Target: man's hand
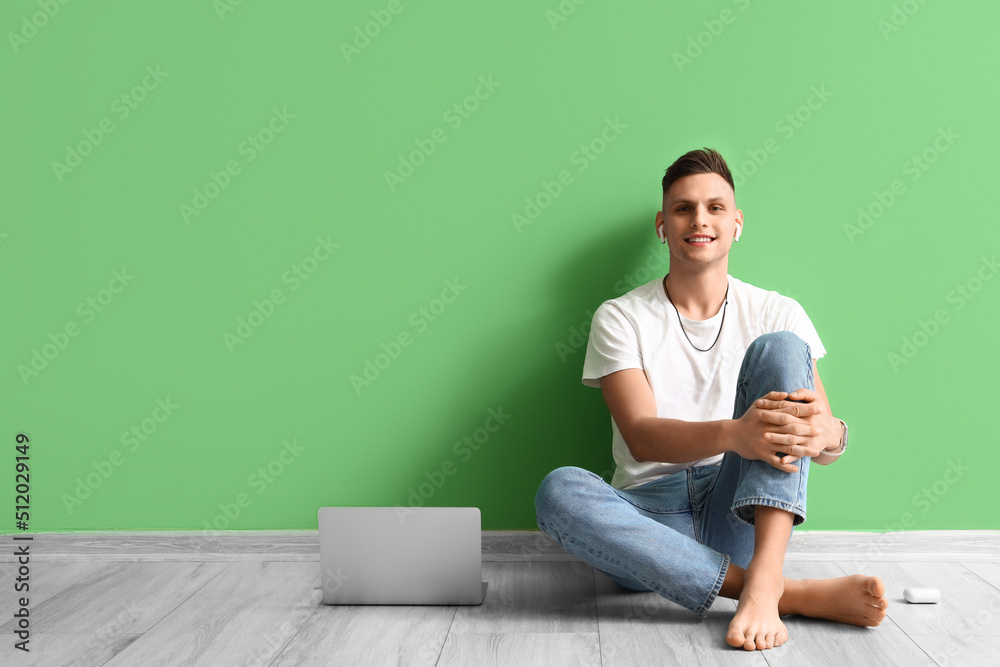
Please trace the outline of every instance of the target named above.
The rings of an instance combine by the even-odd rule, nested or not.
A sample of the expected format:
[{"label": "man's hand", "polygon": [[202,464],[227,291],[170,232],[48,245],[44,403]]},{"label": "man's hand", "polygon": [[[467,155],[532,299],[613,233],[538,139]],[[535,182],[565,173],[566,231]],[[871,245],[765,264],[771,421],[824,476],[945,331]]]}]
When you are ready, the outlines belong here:
[{"label": "man's hand", "polygon": [[792,392],[770,392],[756,401],[740,419],[733,420],[731,429],[732,449],[745,459],[752,460],[763,460],[778,469],[787,472],[794,472],[799,469],[793,463],[803,456],[818,457],[824,448],[835,446],[839,441],[838,420],[827,413],[816,391],[802,388]]},{"label": "man's hand", "polygon": [[[807,421],[818,428],[820,433],[810,447],[795,455],[788,454],[783,458],[783,462],[793,462],[803,456],[815,457],[820,455],[826,449],[836,449],[840,446],[842,431],[840,420],[830,414],[825,408],[825,404],[818,392],[803,388],[788,394],[784,392],[772,392],[757,401],[763,408],[772,410],[791,409],[795,411],[795,406],[802,406],[802,403],[793,403],[789,401],[804,401],[808,404],[816,406],[817,414],[813,415],[800,415]],[[776,394],[778,398],[773,398],[770,394]],[[776,439],[783,437],[775,434]],[[787,397],[788,401],[782,400]]]}]

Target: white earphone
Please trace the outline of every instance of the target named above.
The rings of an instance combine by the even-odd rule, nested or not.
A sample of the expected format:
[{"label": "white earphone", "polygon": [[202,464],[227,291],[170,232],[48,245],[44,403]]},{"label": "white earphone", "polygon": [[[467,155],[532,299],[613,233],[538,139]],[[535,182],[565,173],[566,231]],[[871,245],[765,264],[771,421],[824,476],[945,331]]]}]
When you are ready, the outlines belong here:
[{"label": "white earphone", "polygon": [[[742,224],[737,224],[734,240],[737,242],[739,241],[742,231]],[[666,243],[664,228],[662,224],[658,230],[658,234],[661,240],[661,243]]]}]

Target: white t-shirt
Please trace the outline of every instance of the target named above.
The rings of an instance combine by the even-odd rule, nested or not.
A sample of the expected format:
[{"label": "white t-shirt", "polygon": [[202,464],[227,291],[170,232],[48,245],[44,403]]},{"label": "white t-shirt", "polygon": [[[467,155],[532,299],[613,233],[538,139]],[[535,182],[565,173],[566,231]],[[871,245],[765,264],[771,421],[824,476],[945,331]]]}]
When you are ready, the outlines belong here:
[{"label": "white t-shirt", "polygon": [[[765,333],[787,330],[796,334],[809,345],[813,359],[822,358],[826,352],[815,328],[802,307],[794,299],[749,284],[728,275],[729,289],[724,325],[719,333],[723,309],[707,320],[697,321],[680,316],[690,341],[685,337],[678,323],[678,313],[666,297],[660,277],[601,304],[593,316],[583,370],[583,385],[600,388],[600,377],[623,369],[639,368],[644,370],[656,402],[658,417],[692,421],[731,419],[733,415],[738,375],[746,351],[754,339]],[[638,462],[632,457],[617,425],[612,418],[613,436],[612,448],[616,469],[611,485],[619,489],[627,489],[694,466],[720,465],[723,454],[687,463]],[[718,333],[718,342],[707,353],[695,350],[691,343],[704,350],[711,346]]]}]

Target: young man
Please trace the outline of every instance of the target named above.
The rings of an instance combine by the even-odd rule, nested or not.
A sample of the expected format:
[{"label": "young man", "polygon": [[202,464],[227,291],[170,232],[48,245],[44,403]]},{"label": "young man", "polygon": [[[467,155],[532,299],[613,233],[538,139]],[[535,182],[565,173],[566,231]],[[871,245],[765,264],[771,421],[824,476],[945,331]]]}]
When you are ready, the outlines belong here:
[{"label": "young man", "polygon": [[559,467],[544,478],[535,499],[539,528],[567,549],[629,590],[651,590],[703,616],[719,594],[740,601],[725,638],[730,645],[756,651],[782,645],[789,637],[780,615],[796,614],[863,626],[879,626],[888,608],[884,585],[878,578],[859,574],[825,580],[793,580],[782,577],[783,559],[793,528],[805,521],[809,463],[826,465],[838,459],[847,446],[847,425],[832,412],[814,362],[826,352],[807,314],[795,300],[745,283],[728,274],[728,255],[743,230],[743,212],[735,207],[734,183],[726,163],[716,151],[707,148],[687,153],[668,168],[662,182],[663,207],[654,220],[658,237],[669,247],[669,273],[603,304],[594,313],[584,366],[583,383],[601,389],[612,417],[615,475],[610,485],[594,473],[572,466]]}]

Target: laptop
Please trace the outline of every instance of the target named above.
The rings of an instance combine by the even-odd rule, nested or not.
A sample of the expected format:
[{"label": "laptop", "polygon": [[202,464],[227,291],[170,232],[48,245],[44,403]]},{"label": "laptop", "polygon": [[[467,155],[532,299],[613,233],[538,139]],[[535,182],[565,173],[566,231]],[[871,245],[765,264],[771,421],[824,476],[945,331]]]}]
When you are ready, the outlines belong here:
[{"label": "laptop", "polygon": [[318,511],[322,596],[322,604],[367,605],[386,604],[409,605],[479,605],[483,602],[485,585],[482,578],[481,513],[477,507],[321,507]]}]

